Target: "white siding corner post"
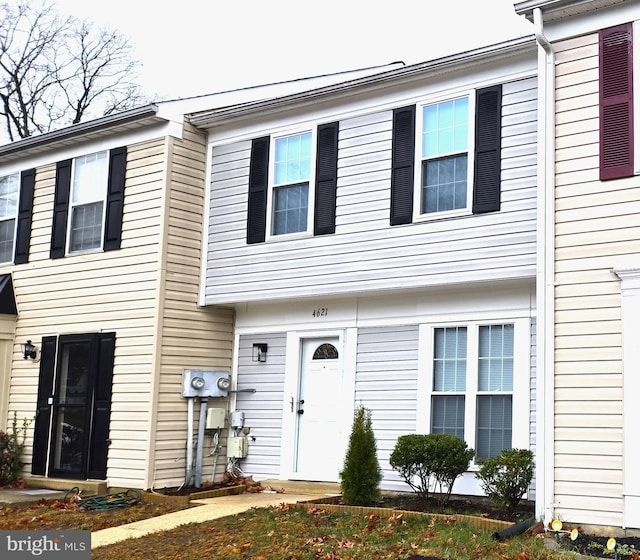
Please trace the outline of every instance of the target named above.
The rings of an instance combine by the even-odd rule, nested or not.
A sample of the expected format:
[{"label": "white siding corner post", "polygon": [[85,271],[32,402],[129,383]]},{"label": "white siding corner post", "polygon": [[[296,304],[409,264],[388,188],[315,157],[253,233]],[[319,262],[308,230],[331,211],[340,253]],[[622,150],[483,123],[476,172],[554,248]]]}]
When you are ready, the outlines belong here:
[{"label": "white siding corner post", "polygon": [[637,396],[640,392],[640,376],[637,371],[640,363],[640,346],[637,340],[637,334],[640,330],[640,267],[629,269],[614,269],[615,274],[621,279],[623,387],[623,521],[625,527],[640,527],[640,479],[637,475],[637,466],[640,461],[640,449],[637,428],[640,423],[640,409],[637,405]]},{"label": "white siding corner post", "polygon": [[544,34],[542,11],[536,7],[533,11],[536,40],[540,46],[538,53],[538,153],[537,168],[538,178],[537,201],[538,206],[537,221],[537,257],[536,302],[539,329],[537,349],[536,422],[536,488],[536,517],[547,523],[553,518],[555,505],[554,480],[554,443],[555,439],[554,416],[554,284],[555,268],[554,264],[555,228],[554,220],[555,202],[555,56],[552,46]]}]

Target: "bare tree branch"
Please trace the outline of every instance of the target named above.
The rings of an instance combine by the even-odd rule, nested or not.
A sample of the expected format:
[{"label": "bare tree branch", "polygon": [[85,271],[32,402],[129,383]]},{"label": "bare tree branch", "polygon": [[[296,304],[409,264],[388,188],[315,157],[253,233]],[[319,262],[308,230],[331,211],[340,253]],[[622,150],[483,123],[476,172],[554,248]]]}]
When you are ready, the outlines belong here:
[{"label": "bare tree branch", "polygon": [[40,0],[39,4],[25,0],[11,0],[0,3],[0,116],[7,136],[11,141],[79,122],[85,118],[107,114],[143,103],[145,99],[136,81],[139,64],[133,57],[133,49],[125,37],[115,30],[96,28],[89,22],[58,14],[52,0]]}]

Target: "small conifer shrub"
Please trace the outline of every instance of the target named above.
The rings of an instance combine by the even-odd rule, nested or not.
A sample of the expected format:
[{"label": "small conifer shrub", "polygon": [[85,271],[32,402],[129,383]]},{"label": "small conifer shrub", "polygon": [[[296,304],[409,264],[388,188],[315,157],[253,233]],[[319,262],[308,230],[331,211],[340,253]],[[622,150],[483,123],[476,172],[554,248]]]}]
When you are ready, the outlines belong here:
[{"label": "small conifer shrub", "polygon": [[382,474],[377,457],[377,450],[376,441],[372,426],[370,411],[361,405],[355,412],[352,430],[347,451],[345,457],[343,469],[340,473],[343,502],[348,505],[373,505],[380,501],[380,492],[379,485],[382,478]]}]

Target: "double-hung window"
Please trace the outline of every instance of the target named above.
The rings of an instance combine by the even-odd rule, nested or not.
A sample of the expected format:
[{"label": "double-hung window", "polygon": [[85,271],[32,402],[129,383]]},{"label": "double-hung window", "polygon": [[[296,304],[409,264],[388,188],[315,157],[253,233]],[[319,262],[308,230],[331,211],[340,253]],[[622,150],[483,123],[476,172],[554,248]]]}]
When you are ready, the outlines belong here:
[{"label": "double-hung window", "polygon": [[108,175],[108,152],[105,151],[76,158],[73,163],[73,176],[71,188],[71,196],[69,228],[69,252],[81,251],[101,248],[102,244],[104,217]]},{"label": "double-hung window", "polygon": [[453,96],[447,99],[394,109],[392,131],[390,224],[394,226],[408,224],[416,220],[500,211],[501,200],[502,84],[476,89],[467,95]]},{"label": "double-hung window", "polygon": [[272,194],[271,209],[271,233],[275,236],[308,231],[310,195],[310,186],[312,163],[312,132],[305,132],[274,139],[274,145]]},{"label": "double-hung window", "polygon": [[127,160],[127,150],[124,146],[56,162],[53,222],[50,253],[50,258],[61,258],[68,254],[92,250],[102,250],[107,251],[120,249],[121,245]]},{"label": "double-hung window", "polygon": [[20,180],[20,175],[18,173],[0,177],[0,262],[4,263],[13,261],[16,225]]},{"label": "double-hung window", "polygon": [[469,97],[462,97],[457,99],[427,105],[422,108],[422,153],[420,205],[422,215],[462,209],[468,207],[469,158],[468,154],[469,144]]},{"label": "double-hung window", "polygon": [[293,133],[261,137],[252,139],[249,166],[247,212],[247,244],[264,243],[268,238],[276,239],[298,234],[326,235],[335,233],[336,217],[337,176],[339,121],[319,124],[315,129]]},{"label": "double-hung window", "polygon": [[[496,456],[504,449],[513,448],[514,418],[513,403],[514,399],[515,323],[484,324],[472,323],[467,325],[440,327],[432,329],[432,349],[430,373],[430,432],[451,434],[462,439],[476,451],[476,458],[483,459]],[[527,426],[519,426],[520,431],[526,438]],[[521,420],[520,424],[526,424],[526,417],[521,415]],[[528,376],[519,385],[526,386]],[[528,408],[528,403],[522,402],[522,408]]]}]

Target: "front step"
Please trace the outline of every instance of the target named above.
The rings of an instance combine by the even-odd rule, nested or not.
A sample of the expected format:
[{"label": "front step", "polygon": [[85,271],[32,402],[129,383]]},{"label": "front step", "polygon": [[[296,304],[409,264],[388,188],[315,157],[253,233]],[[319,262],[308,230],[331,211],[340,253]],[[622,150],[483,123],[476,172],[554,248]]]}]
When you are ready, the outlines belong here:
[{"label": "front step", "polygon": [[292,493],[318,495],[337,495],[341,494],[341,485],[338,483],[325,482],[307,481],[287,480],[269,479],[258,482],[264,488],[271,487],[275,490],[284,489],[286,493]]},{"label": "front step", "polygon": [[61,479],[29,476],[24,478],[28,487],[43,489],[48,489],[66,491],[77,486],[80,490],[82,495],[101,495],[107,493],[107,483],[104,481],[93,481],[81,480]]}]

